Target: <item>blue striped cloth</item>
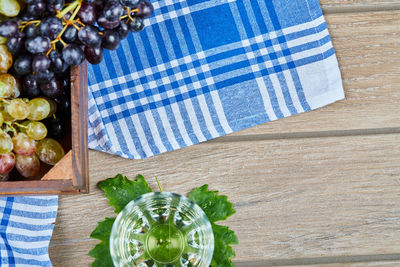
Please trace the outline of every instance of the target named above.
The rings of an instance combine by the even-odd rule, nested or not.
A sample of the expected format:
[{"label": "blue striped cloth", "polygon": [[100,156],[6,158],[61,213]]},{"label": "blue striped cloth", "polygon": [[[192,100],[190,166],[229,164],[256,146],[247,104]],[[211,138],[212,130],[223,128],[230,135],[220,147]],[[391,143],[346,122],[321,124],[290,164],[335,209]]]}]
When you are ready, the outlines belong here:
[{"label": "blue striped cloth", "polygon": [[143,32],[129,35],[117,51],[107,51],[101,64],[89,67],[89,147],[124,157],[139,159],[188,146],[253,126],[315,109],[344,98],[341,76],[334,51],[324,18],[317,0],[152,0],[155,10],[154,16],[146,20],[147,26]]},{"label": "blue striped cloth", "polygon": [[56,219],[58,204],[58,196],[24,197],[0,197],[0,267],[47,266],[52,266],[48,254],[48,248],[54,226]]}]

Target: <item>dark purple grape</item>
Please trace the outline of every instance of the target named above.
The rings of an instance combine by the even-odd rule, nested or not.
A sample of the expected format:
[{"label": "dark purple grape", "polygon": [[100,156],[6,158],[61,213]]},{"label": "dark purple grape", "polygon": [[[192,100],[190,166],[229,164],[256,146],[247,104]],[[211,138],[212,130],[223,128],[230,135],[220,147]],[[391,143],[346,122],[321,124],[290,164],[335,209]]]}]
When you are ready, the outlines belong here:
[{"label": "dark purple grape", "polygon": [[65,42],[70,43],[74,42],[77,39],[78,31],[75,27],[71,26],[68,26],[64,33],[63,32],[62,38]]},{"label": "dark purple grape", "polygon": [[99,31],[97,27],[90,25],[88,25],[84,27],[78,32],[78,37],[79,39],[84,45],[93,47],[97,47],[101,45],[102,39],[100,35],[99,36]]},{"label": "dark purple grape", "polygon": [[0,35],[7,38],[12,37],[17,35],[19,31],[18,25],[19,24],[15,21],[8,20],[0,23]]},{"label": "dark purple grape", "polygon": [[17,74],[21,75],[25,75],[31,73],[32,71],[32,57],[29,55],[21,55],[15,60],[14,64],[14,68]]},{"label": "dark purple grape", "polygon": [[[58,78],[62,81],[62,85],[64,89],[64,91],[63,96],[61,98],[65,97],[68,98],[70,97],[71,91],[71,79],[70,75],[65,75],[61,77]],[[64,73],[70,73],[69,69],[66,69],[68,70]]]},{"label": "dark purple grape", "polygon": [[120,43],[120,38],[118,32],[112,30],[108,30],[104,32],[102,38],[102,47],[109,50],[114,50],[118,48]]},{"label": "dark purple grape", "polygon": [[6,44],[7,49],[10,53],[14,55],[18,53],[21,49],[23,46],[24,40],[24,36],[22,35],[16,35],[18,36],[11,37],[7,39]]},{"label": "dark purple grape", "polygon": [[54,77],[54,73],[52,71],[48,70],[47,70],[43,72],[39,72],[35,73],[35,77],[39,84],[44,84],[50,82],[53,77]]},{"label": "dark purple grape", "polygon": [[41,93],[38,83],[34,75],[30,74],[26,76],[23,81],[23,95],[27,96],[29,98],[34,98],[40,95]]},{"label": "dark purple grape", "polygon": [[70,87],[71,83],[70,75],[66,75],[62,77],[63,79],[63,87],[65,88]]},{"label": "dark purple grape", "polygon": [[139,17],[135,17],[133,21],[130,21],[128,25],[130,30],[134,32],[138,32],[142,30],[143,30],[144,26],[144,24],[143,19]]},{"label": "dark purple grape", "polygon": [[96,48],[85,46],[84,51],[86,59],[92,64],[95,65],[99,64],[102,61],[103,57],[103,51],[102,47],[94,47]]},{"label": "dark purple grape", "polygon": [[38,35],[39,35],[39,31],[35,24],[30,24],[24,28],[24,31],[26,35],[26,38],[30,38],[35,37]]},{"label": "dark purple grape", "polygon": [[127,6],[131,8],[133,8],[141,1],[139,0],[120,0],[121,4],[125,6]]},{"label": "dark purple grape", "polygon": [[120,21],[119,19],[112,21],[107,20],[104,16],[100,16],[97,20],[98,25],[101,27],[105,29],[112,29],[116,28],[120,25]]},{"label": "dark purple grape", "polygon": [[136,14],[135,12],[135,17],[139,17],[144,18],[148,17],[152,15],[154,11],[152,4],[144,0],[142,0],[138,5],[137,7],[139,11]]},{"label": "dark purple grape", "polygon": [[50,39],[47,37],[39,36],[35,36],[37,37],[30,38],[25,41],[25,46],[28,51],[33,54],[45,53],[46,52],[50,49]]},{"label": "dark purple grape", "polygon": [[27,3],[27,5],[25,9],[27,14],[34,16],[36,18],[41,17],[44,12],[46,9],[46,5],[45,1],[41,0],[35,0],[37,1],[32,1],[32,3]]},{"label": "dark purple grape", "polygon": [[124,8],[123,7],[119,2],[115,1],[108,1],[104,7],[103,11],[103,15],[106,19],[110,21],[119,20],[121,16],[122,16],[124,12]]},{"label": "dark purple grape", "polygon": [[92,25],[96,22],[97,16],[97,11],[94,5],[86,2],[82,2],[82,4],[77,15],[84,24],[88,25]]},{"label": "dark purple grape", "polygon": [[59,11],[61,11],[64,5],[64,0],[47,0],[47,7],[48,11],[52,14],[56,14]]},{"label": "dark purple grape", "polygon": [[59,33],[62,31],[63,27],[62,21],[55,17],[45,17],[41,22],[39,26],[39,30],[41,34],[41,35],[49,37],[52,40],[56,39]]},{"label": "dark purple grape", "polygon": [[24,11],[20,13],[19,17],[21,21],[31,21],[36,19],[38,17],[28,14],[25,9]]},{"label": "dark purple grape", "polygon": [[69,45],[63,48],[62,55],[64,62],[69,65],[72,66],[80,65],[84,60],[85,58],[85,56],[82,50],[78,45],[74,44],[69,44]]},{"label": "dark purple grape", "polygon": [[67,71],[68,66],[64,61],[62,58],[62,54],[57,51],[52,51],[49,55],[49,57],[51,61],[51,70],[58,74],[65,73],[66,69]]},{"label": "dark purple grape", "polygon": [[57,79],[53,77],[48,83],[41,84],[40,87],[43,94],[48,97],[53,98],[57,97],[62,95],[63,91],[63,89],[62,85]]},{"label": "dark purple grape", "polygon": [[47,56],[43,55],[37,55],[33,58],[32,63],[32,71],[35,73],[39,72],[43,72],[49,69],[51,61],[50,60]]},{"label": "dark purple grape", "polygon": [[56,139],[60,139],[65,136],[66,130],[65,125],[61,119],[58,116],[54,117],[52,116],[43,121],[46,126],[48,131],[48,137],[54,138]]},{"label": "dark purple grape", "polygon": [[121,23],[119,27],[116,30],[118,33],[121,40],[126,38],[129,33],[130,32],[129,27],[127,23]]}]

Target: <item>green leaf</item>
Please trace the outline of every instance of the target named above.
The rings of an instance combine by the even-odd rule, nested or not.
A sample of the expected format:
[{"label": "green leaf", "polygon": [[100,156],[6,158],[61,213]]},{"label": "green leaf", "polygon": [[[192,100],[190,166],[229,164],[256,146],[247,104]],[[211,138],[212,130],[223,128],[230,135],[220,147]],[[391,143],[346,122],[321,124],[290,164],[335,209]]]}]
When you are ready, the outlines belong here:
[{"label": "green leaf", "polygon": [[136,181],[130,180],[124,176],[119,173],[116,177],[105,180],[98,183],[98,186],[104,191],[105,195],[109,200],[109,204],[115,208],[115,213],[119,213],[130,201],[135,199],[141,195],[152,191],[142,175],[138,175]]},{"label": "green leaf", "polygon": [[105,220],[98,223],[98,225],[95,230],[91,233],[90,237],[101,240],[101,242],[94,247],[88,254],[95,259],[91,266],[94,267],[106,267],[113,266],[113,264],[109,248],[109,240],[112,228],[115,218],[105,218]]},{"label": "green leaf", "polygon": [[229,227],[217,225],[213,222],[224,220],[235,213],[232,203],[227,200],[227,196],[223,195],[218,195],[218,191],[212,191],[208,190],[208,185],[204,185],[194,189],[189,193],[189,198],[200,206],[209,219],[212,225],[214,237],[214,252],[211,264],[212,267],[228,267],[233,266],[233,262],[229,259],[235,257],[235,253],[230,244],[238,244],[238,240],[233,231],[229,229]]},{"label": "green leaf", "polygon": [[235,253],[233,249],[229,244],[238,244],[238,240],[234,232],[235,231],[230,230],[228,226],[222,226],[212,223],[213,232],[214,236],[214,251],[213,258],[211,264],[212,267],[229,267],[234,266],[230,258],[235,257]]},{"label": "green leaf", "polygon": [[113,224],[115,220],[115,218],[105,218],[105,220],[98,223],[98,225],[95,230],[91,233],[90,237],[96,239],[98,239],[102,241],[109,241],[110,236]]},{"label": "green leaf", "polygon": [[214,222],[222,220],[225,220],[236,212],[233,208],[233,204],[227,200],[227,196],[223,195],[218,195],[218,191],[212,191],[208,190],[208,185],[204,185],[200,187],[193,189],[189,194],[189,198],[193,201],[198,204],[205,213],[210,221],[210,222]]}]

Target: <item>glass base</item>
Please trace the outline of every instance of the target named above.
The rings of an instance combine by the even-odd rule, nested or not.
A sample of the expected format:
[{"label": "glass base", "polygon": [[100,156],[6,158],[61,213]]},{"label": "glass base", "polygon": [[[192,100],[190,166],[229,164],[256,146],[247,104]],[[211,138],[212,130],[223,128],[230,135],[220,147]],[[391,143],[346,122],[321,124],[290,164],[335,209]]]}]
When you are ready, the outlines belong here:
[{"label": "glass base", "polygon": [[166,224],[160,224],[152,227],[149,232],[146,238],[145,243],[145,248],[150,258],[160,263],[172,263],[181,257],[183,253],[185,246],[184,236],[181,231],[172,225]]}]

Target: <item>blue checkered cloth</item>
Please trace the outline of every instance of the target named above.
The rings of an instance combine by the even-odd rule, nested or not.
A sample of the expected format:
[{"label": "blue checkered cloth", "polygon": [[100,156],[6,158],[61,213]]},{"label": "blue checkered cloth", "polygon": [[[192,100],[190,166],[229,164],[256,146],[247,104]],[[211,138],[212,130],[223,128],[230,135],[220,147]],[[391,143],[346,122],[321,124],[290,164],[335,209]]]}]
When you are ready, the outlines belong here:
[{"label": "blue checkered cloth", "polygon": [[146,21],[147,25],[143,32],[129,35],[117,51],[107,51],[101,64],[89,67],[89,147],[124,157],[139,159],[188,146],[253,126],[315,109],[344,98],[341,76],[335,54],[323,15],[317,0],[153,0],[155,15]]},{"label": "blue checkered cloth", "polygon": [[27,197],[0,197],[0,267],[45,266],[52,266],[48,254],[48,248],[56,218],[58,203],[58,196]]}]

